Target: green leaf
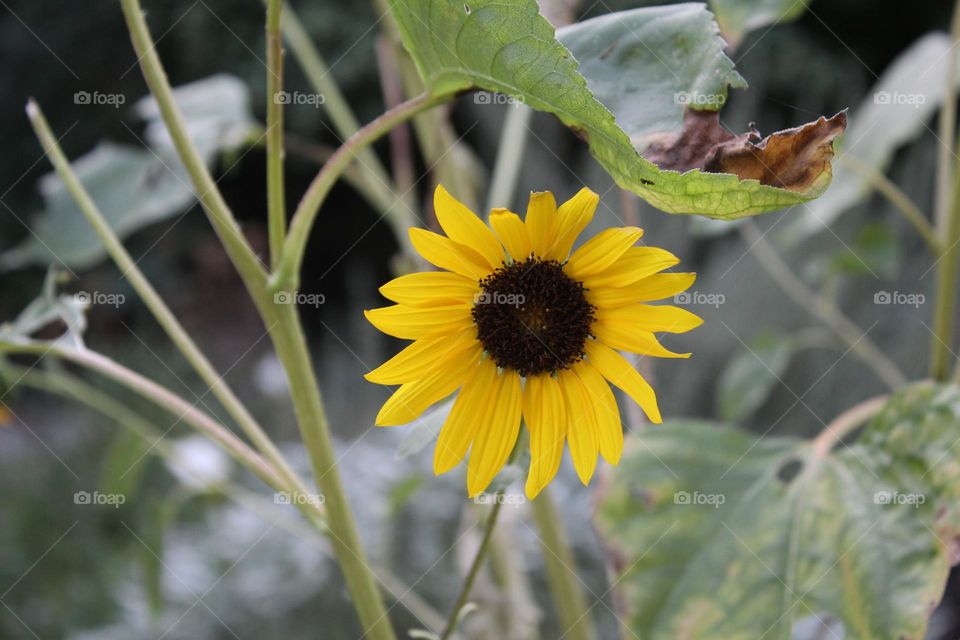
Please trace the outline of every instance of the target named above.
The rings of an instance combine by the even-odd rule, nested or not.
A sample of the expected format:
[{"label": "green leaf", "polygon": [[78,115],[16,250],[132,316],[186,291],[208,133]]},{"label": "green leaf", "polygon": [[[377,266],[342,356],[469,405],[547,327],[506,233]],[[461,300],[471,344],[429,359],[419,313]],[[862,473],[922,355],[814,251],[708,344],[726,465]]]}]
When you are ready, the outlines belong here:
[{"label": "green leaf", "polygon": [[77,348],[84,348],[83,335],[87,326],[85,311],[89,303],[80,295],[66,295],[57,293],[57,285],[63,278],[63,274],[52,268],[47,273],[41,294],[26,307],[13,321],[0,323],[0,341],[15,343],[27,341],[40,331],[54,323],[62,323],[64,331],[50,342]]},{"label": "green leaf", "polygon": [[[592,77],[580,75],[574,55],[556,40],[553,28],[539,13],[535,0],[391,0],[390,6],[397,21],[403,42],[412,56],[428,91],[434,96],[449,96],[476,88],[512,95],[534,109],[551,113],[587,140],[592,154],[621,187],[633,191],[658,208],[671,213],[696,213],[720,219],[733,219],[788,206],[817,197],[830,184],[829,170],[819,173],[803,191],[796,192],[764,185],[756,180],[740,180],[733,174],[664,171],[640,156],[610,110],[591,93]],[[663,44],[656,56],[675,61],[705,55],[716,64],[728,64],[716,52],[721,46],[714,23],[683,17],[710,13],[694,4],[672,7],[634,10],[591,20],[566,33],[596,54],[594,60],[587,60],[587,48],[582,55],[592,76],[602,70],[606,77],[631,78],[631,86],[654,81],[663,74],[658,65],[645,64],[645,57],[635,55],[644,43],[628,38],[631,29],[649,28]],[[704,90],[716,92],[732,75],[732,68],[702,69],[701,73],[719,72],[721,81],[705,82]],[[597,38],[615,46],[617,54],[604,56],[589,34],[596,29]],[[658,91],[650,91],[636,97],[649,104]],[[620,51],[616,33],[631,43]],[[659,20],[659,25],[645,24],[651,20]],[[599,92],[605,84],[598,78]]]},{"label": "green leaf", "polygon": [[672,638],[742,640],[807,637],[814,623],[842,629],[841,638],[922,638],[931,612],[942,596],[960,526],[960,387],[913,386],[898,393],[865,429],[859,440],[826,453],[812,441],[776,437],[760,438],[729,427],[693,422],[671,424],[639,434],[640,443],[633,440],[598,511],[598,523],[626,569],[621,578],[629,628],[641,637],[653,640]]},{"label": "green leaf", "polygon": [[850,165],[838,161],[832,186],[821,198],[805,206],[792,217],[777,236],[778,242],[789,247],[829,227],[841,214],[867,199],[874,189],[863,171],[885,171],[898,148],[929,130],[926,122],[937,111],[945,96],[948,60],[953,50],[948,35],[938,32],[923,36],[894,60],[850,118],[851,125],[838,145],[838,155],[848,159]]},{"label": "green leaf", "polygon": [[765,334],[756,339],[746,348],[735,356],[724,369],[719,380],[717,394],[717,409],[720,419],[731,422],[740,422],[749,416],[764,403],[783,375],[795,351],[795,343],[786,336],[775,334]]},{"label": "green leaf", "polygon": [[[150,149],[101,141],[92,151],[73,161],[73,168],[110,225],[121,238],[187,210],[195,200],[190,180],[174,149],[151,97],[135,104],[135,111],[147,121],[145,136]],[[22,243],[0,256],[0,269],[12,270],[38,264],[55,264],[77,269],[92,266],[104,258],[105,252],[97,236],[57,175],[51,172],[40,179],[39,188],[45,207],[30,222],[32,234]],[[175,98],[182,111],[189,134],[208,164],[212,164],[219,153],[242,146],[256,128],[251,114],[248,91],[242,81],[231,76],[219,75],[175,89]]]},{"label": "green leaf", "polygon": [[779,25],[799,18],[807,9],[808,0],[710,0],[709,4],[716,16],[724,37],[735,47],[739,45],[746,33],[769,25]]}]

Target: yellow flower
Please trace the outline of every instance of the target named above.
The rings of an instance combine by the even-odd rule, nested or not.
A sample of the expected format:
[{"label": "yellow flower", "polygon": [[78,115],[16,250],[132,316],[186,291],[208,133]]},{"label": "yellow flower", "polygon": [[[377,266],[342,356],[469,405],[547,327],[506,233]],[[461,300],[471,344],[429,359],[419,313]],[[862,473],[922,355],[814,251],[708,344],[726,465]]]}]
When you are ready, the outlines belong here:
[{"label": "yellow flower", "polygon": [[566,439],[578,477],[587,485],[595,469],[598,453],[611,464],[618,464],[624,443],[619,408],[608,381],[638,402],[652,423],[662,422],[653,389],[617,350],[655,357],[684,358],[690,355],[674,353],[659,344],[654,332],[686,333],[703,321],[682,308],[646,304],[681,293],[694,282],[695,273],[659,273],[680,261],[664,249],[635,245],[643,230],[633,227],[603,230],[571,253],[575,240],[592,218],[600,197],[586,187],[558,208],[551,192],[531,193],[525,220],[504,208],[491,211],[489,227],[440,185],[435,192],[435,212],[446,236],[415,228],[409,231],[414,248],[441,271],[416,273],[394,279],[379,290],[396,305],[364,312],[368,320],[383,333],[415,342],[365,377],[373,383],[401,386],[381,408],[375,423],[381,427],[409,423],[435,403],[460,390],[440,433],[434,456],[435,474],[446,473],[469,455],[467,486],[471,498],[484,491],[506,462],[517,441],[522,417],[529,429],[531,458],[525,492],[532,500],[556,475]]}]

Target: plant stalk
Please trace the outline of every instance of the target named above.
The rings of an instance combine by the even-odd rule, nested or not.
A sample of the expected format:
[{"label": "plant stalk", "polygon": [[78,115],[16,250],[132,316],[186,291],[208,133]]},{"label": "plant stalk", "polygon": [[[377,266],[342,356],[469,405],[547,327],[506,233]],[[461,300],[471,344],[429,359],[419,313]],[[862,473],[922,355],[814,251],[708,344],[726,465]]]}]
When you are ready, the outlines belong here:
[{"label": "plant stalk", "polygon": [[283,108],[284,102],[281,98],[283,89],[283,56],[282,37],[280,32],[283,9],[283,0],[267,0],[266,36],[267,80],[267,126],[266,135],[267,157],[267,184],[268,228],[271,264],[275,268],[279,262],[286,231],[286,220],[284,170],[284,128]]}]

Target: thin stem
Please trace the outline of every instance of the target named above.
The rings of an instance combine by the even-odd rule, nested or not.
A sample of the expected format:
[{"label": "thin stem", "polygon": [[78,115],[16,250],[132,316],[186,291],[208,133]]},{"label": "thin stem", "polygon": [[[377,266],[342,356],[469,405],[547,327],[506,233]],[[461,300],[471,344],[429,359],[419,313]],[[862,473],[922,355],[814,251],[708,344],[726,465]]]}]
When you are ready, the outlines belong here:
[{"label": "thin stem", "polygon": [[[190,177],[196,194],[230,258],[250,290],[261,289],[267,277],[259,259],[247,241],[195,146],[188,135],[182,114],[175,102],[172,90],[151,38],[139,0],[121,0],[121,5],[134,48],[144,77],[155,100],[178,154]],[[261,296],[261,302],[266,298],[265,290]]]},{"label": "thin stem", "polygon": [[524,104],[517,103],[508,114],[502,131],[495,165],[490,184],[488,199],[486,203],[486,211],[499,207],[511,208],[526,145],[528,128],[534,111]]},{"label": "thin stem", "polygon": [[954,325],[957,301],[957,282],[958,260],[960,260],[960,207],[960,165],[958,165],[955,177],[952,208],[945,227],[942,231],[943,252],[936,265],[937,273],[937,292],[935,302],[933,325],[933,334],[931,342],[931,377],[939,381],[948,379],[954,341]]},{"label": "thin stem", "polygon": [[960,0],[957,0],[954,5],[950,36],[950,47],[946,65],[945,92],[938,122],[938,150],[934,205],[935,223],[939,229],[945,229],[951,206],[952,183],[955,170],[957,99],[955,89],[957,66],[956,48],[960,41]]},{"label": "thin stem", "polygon": [[39,106],[30,100],[27,109],[30,121],[48,158],[76,203],[114,262],[179,350],[255,446],[288,482],[303,492],[307,492],[306,485],[291,467],[268,435],[209,361],[160,296],[132,258],[76,175],[53,134]]},{"label": "thin stem", "polygon": [[562,520],[546,488],[532,502],[533,518],[538,528],[548,585],[564,637],[573,640],[588,640],[594,636],[592,622],[582,591],[574,581],[576,564],[567,538]]},{"label": "thin stem", "polygon": [[933,226],[919,207],[894,183],[882,173],[867,165],[860,160],[848,154],[840,156],[840,161],[863,178],[891,203],[920,234],[926,242],[933,254],[939,256],[942,250],[942,245]]},{"label": "thin stem", "polygon": [[[447,640],[455,633],[459,619],[459,615],[466,603],[477,576],[486,558],[498,518],[503,505],[503,500],[496,499],[484,526],[484,533],[479,547],[474,557],[455,604],[450,614],[445,627],[441,635],[441,640]],[[498,492],[494,495],[498,498],[503,494]]]},{"label": "thin stem", "polygon": [[751,250],[772,278],[791,299],[801,307],[818,318],[844,341],[852,352],[861,358],[889,388],[896,389],[906,384],[908,380],[893,361],[851,320],[836,307],[824,304],[817,294],[805,285],[790,269],[759,231],[754,223],[749,220],[739,226],[739,230]]},{"label": "thin stem", "polygon": [[63,347],[53,344],[29,341],[15,342],[0,341],[0,353],[20,353],[40,355],[54,355],[101,374],[127,388],[171,413],[220,445],[239,462],[271,486],[287,486],[270,464],[230,431],[208,415],[165,388],[137,373],[96,352]]},{"label": "thin stem", "polygon": [[285,244],[281,264],[271,281],[271,291],[295,290],[298,283],[299,273],[311,229],[324,199],[345,169],[351,164],[359,150],[365,148],[399,124],[405,122],[415,115],[446,100],[425,94],[421,94],[382,114],[361,129],[344,143],[323,167],[314,179],[298,205],[291,222],[290,231]]},{"label": "thin stem", "polygon": [[[390,131],[390,142],[391,164],[397,191],[405,196],[407,206],[415,212],[418,208],[415,187],[416,183],[414,149],[410,127],[405,123]],[[403,102],[405,97],[403,84],[394,54],[395,50],[391,41],[385,35],[379,35],[376,45],[377,60],[382,90],[387,108],[393,108]]]},{"label": "thin stem", "polygon": [[271,263],[275,269],[280,259],[286,231],[286,216],[284,182],[284,153],[283,106],[285,101],[280,98],[283,87],[283,58],[282,39],[280,31],[283,8],[283,0],[267,0],[266,38],[267,58],[267,128],[266,133],[267,155],[267,180],[268,228]]},{"label": "thin stem", "polygon": [[340,477],[327,419],[316,376],[295,305],[277,304],[269,314],[277,322],[271,332],[278,356],[286,372],[301,433],[314,470],[316,480],[324,496],[331,541],[364,629],[365,636],[375,640],[394,640],[395,636],[360,539],[350,506],[347,500]]},{"label": "thin stem", "polygon": [[813,451],[818,458],[822,458],[828,454],[833,447],[865,422],[880,412],[889,400],[889,396],[885,394],[866,400],[843,412],[827,425],[813,441]]}]

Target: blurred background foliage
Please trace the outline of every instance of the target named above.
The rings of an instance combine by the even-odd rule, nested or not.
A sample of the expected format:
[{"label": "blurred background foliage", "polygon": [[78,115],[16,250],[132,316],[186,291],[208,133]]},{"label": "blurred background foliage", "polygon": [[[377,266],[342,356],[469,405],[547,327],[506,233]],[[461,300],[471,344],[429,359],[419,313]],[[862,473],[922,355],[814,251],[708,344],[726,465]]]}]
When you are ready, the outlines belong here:
[{"label": "blurred background foliage", "polygon": [[[285,637],[356,638],[359,632],[324,541],[302,538],[274,522],[281,506],[251,494],[255,509],[223,497],[223,478],[206,479],[190,490],[114,423],[78,405],[20,388],[3,400],[17,412],[0,431],[0,602],[0,636],[69,638],[198,637]],[[884,391],[886,386],[779,289],[734,230],[658,213],[633,198],[624,198],[574,135],[548,116],[536,115],[512,206],[521,208],[527,190],[551,190],[564,199],[585,184],[604,195],[596,225],[610,225],[635,208],[648,239],[682,257],[682,268],[699,272],[695,291],[723,295],[723,304],[701,307],[705,326],[670,345],[696,355],[686,366],[662,365],[652,372],[665,412],[676,417],[737,419],[756,431],[809,436],[855,402]],[[372,553],[442,612],[449,608],[464,550],[449,550],[475,513],[463,498],[459,477],[432,478],[428,452],[399,460],[394,455],[403,434],[385,429],[363,438],[386,391],[363,382],[361,375],[399,347],[361,322],[360,310],[377,304],[376,287],[391,275],[397,240],[364,199],[341,183],[320,215],[303,274],[303,293],[323,293],[326,304],[302,309],[320,364],[322,386],[343,453],[342,467]],[[70,158],[80,156],[104,140],[139,146],[145,133],[131,105],[146,92],[118,8],[109,0],[82,3],[44,0],[12,3],[0,11],[0,109],[5,153],[0,154],[0,253],[24,241],[33,213],[42,207],[36,183],[49,169],[21,111],[29,95],[43,105]],[[721,118],[731,130],[743,131],[753,122],[766,134],[861,104],[887,65],[919,38],[949,24],[950,2],[819,1],[794,21],[749,32],[731,56],[751,88],[733,91]],[[201,212],[195,206],[182,216],[142,229],[127,239],[130,251],[227,378],[280,441],[297,439],[280,367],[270,354],[258,319]],[[854,319],[910,378],[924,377],[931,308],[873,304],[878,291],[933,294],[933,276],[920,237],[875,194],[823,231],[790,248],[786,259],[808,284]],[[174,87],[225,71],[249,84],[255,117],[264,120],[263,9],[257,0],[173,0],[147,3],[151,28]],[[104,263],[82,271],[82,290],[124,293],[125,305],[92,307],[87,343],[222,415],[111,265]],[[292,2],[362,122],[383,110],[375,50],[379,13],[371,3]],[[515,513],[498,535],[518,542],[502,547],[509,603],[488,584],[476,598],[524,625],[535,625],[546,602],[538,539]],[[220,184],[254,244],[266,250],[264,153],[256,148],[220,160]],[[586,585],[598,595],[608,591],[601,544],[590,524],[590,498],[565,467],[554,498],[563,505]],[[929,212],[936,150],[932,123],[896,152],[887,175]],[[450,113],[456,130],[486,167],[492,166],[507,106],[479,105],[465,96]],[[32,268],[1,273],[0,319],[12,318],[39,290],[45,271]],[[320,109],[301,104],[287,110],[287,129],[303,139],[335,147],[339,141]],[[957,592],[951,590],[932,622],[930,638],[956,638],[958,633]],[[317,165],[291,155],[287,174],[288,202],[297,202]],[[130,499],[117,509],[76,505],[73,493],[118,488]],[[94,90],[128,96],[121,109],[74,104],[74,92]],[[185,427],[127,397],[174,444],[189,435]],[[609,1],[572,9],[579,19],[652,3]],[[793,210],[758,218],[759,231],[786,228]],[[614,637],[616,620],[603,605],[593,610],[603,637]],[[297,65],[287,60],[287,87],[310,91]],[[186,442],[183,449],[209,466],[216,455]],[[416,616],[397,606],[398,627],[416,626]],[[558,636],[546,615],[541,637]],[[417,184],[421,198],[431,190],[428,178]],[[107,383],[91,381],[100,390],[116,393]],[[386,142],[376,148],[388,164]],[[744,398],[745,387],[763,392]]]}]

